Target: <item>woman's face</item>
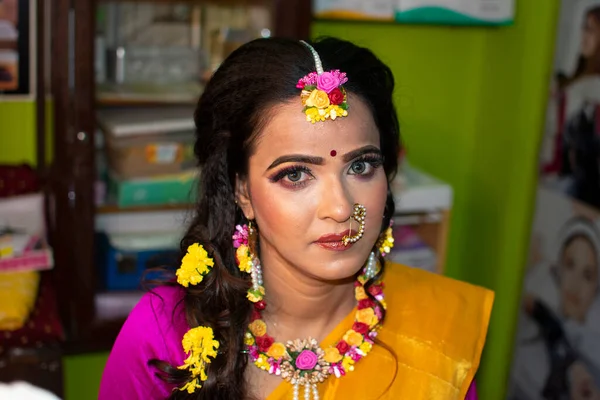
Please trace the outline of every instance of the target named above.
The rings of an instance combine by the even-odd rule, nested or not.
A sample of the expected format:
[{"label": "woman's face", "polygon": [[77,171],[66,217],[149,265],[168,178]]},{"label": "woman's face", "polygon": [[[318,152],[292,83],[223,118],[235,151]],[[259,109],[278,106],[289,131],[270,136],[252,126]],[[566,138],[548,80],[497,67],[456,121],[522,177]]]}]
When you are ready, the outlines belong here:
[{"label": "woman's face", "polygon": [[587,238],[581,237],[576,237],[564,248],[560,270],[560,288],[561,292],[563,313],[568,317],[576,320],[580,322],[584,322],[589,308],[597,295],[598,289],[598,267],[597,256],[594,248]]},{"label": "woman's face", "polygon": [[581,50],[582,55],[586,58],[590,58],[594,56],[599,49],[600,39],[600,25],[595,17],[591,15],[588,15],[585,20],[582,33]]},{"label": "woman's face", "polygon": [[[249,160],[248,180],[238,182],[238,199],[247,218],[256,220],[260,235],[261,260],[265,268],[290,268],[308,277],[322,281],[342,280],[353,276],[363,265],[380,233],[387,195],[387,180],[382,164],[379,133],[369,109],[362,99],[349,95],[349,116],[313,124],[306,121],[299,98],[273,108],[269,119],[255,143],[254,151]],[[362,239],[348,246],[341,245],[341,237],[350,230],[358,231],[358,224],[350,218],[355,202],[366,206],[366,229]]]},{"label": "woman's face", "polygon": [[585,366],[579,362],[577,362],[569,369],[570,387],[570,400],[600,400],[600,389],[595,384],[592,376]]}]

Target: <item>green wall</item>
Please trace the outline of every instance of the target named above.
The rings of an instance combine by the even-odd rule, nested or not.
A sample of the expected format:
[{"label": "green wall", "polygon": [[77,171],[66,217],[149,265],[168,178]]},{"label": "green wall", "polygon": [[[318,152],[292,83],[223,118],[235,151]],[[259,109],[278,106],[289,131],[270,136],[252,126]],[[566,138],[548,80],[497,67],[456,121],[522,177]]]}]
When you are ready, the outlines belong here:
[{"label": "green wall", "polygon": [[514,26],[499,28],[407,26],[345,22],[317,22],[312,34],[340,36],[371,48],[393,69],[397,82],[396,100],[400,117],[402,133],[411,163],[449,182],[454,187],[455,199],[451,227],[447,271],[448,275],[486,286],[496,291],[496,301],[482,366],[477,379],[481,398],[488,400],[503,400],[510,361],[523,266],[526,258],[536,179],[537,152],[540,139],[554,42],[559,0],[517,0],[517,19]]},{"label": "green wall", "polygon": [[35,164],[36,154],[35,127],[36,118],[35,115],[35,103],[31,101],[15,102],[8,102],[0,101],[0,163],[18,163],[25,162]]}]

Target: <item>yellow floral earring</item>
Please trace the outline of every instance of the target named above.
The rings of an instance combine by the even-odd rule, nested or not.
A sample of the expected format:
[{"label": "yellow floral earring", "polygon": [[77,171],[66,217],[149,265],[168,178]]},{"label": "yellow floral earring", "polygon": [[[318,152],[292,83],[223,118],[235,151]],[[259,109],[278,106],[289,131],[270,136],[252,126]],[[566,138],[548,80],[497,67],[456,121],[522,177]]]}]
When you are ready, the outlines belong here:
[{"label": "yellow floral earring", "polygon": [[[391,252],[394,244],[393,231],[391,226],[392,224],[390,221],[390,226],[381,234],[376,244],[377,251],[384,257]],[[372,251],[370,254],[364,269],[364,275],[367,280],[375,277],[379,270],[377,259],[375,251]]]},{"label": "yellow floral earring", "polygon": [[236,230],[233,236],[234,246],[236,249],[236,259],[240,271],[251,274],[252,287],[248,290],[247,298],[252,302],[255,303],[262,301],[265,291],[263,284],[262,271],[260,260],[255,256],[256,236],[256,231],[252,225],[251,221],[246,225],[237,225]]}]

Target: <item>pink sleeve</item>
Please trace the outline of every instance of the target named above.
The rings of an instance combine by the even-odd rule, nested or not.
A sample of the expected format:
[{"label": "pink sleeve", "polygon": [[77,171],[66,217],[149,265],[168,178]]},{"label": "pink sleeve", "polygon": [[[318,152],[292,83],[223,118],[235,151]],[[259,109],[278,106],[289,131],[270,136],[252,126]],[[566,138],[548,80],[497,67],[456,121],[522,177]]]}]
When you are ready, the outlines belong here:
[{"label": "pink sleeve", "polygon": [[183,308],[179,301],[184,293],[180,289],[169,287],[155,288],[152,293],[145,294],[130,314],[122,328],[114,344],[105,367],[100,385],[99,400],[116,400],[143,399],[147,400],[164,399],[168,397],[173,387],[156,376],[156,370],[148,365],[148,360],[155,359],[166,361],[175,366],[182,364],[184,357],[181,340],[187,329]]},{"label": "pink sleeve", "polygon": [[476,390],[476,386],[475,381],[473,381],[469,389],[465,398],[465,400],[478,400],[478,398]]}]

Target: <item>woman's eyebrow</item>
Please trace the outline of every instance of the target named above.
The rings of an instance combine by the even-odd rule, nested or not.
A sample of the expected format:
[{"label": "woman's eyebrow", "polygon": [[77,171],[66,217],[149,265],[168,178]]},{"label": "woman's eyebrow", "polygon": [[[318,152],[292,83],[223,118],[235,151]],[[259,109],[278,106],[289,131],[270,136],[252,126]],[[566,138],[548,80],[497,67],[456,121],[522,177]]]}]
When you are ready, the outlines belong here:
[{"label": "woman's eyebrow", "polygon": [[268,170],[272,169],[283,163],[296,162],[317,165],[323,165],[325,162],[324,158],[306,155],[296,154],[286,155],[277,158],[267,169]]},{"label": "woman's eyebrow", "polygon": [[381,156],[381,154],[382,154],[380,149],[373,145],[368,145],[355,150],[353,150],[343,155],[342,158],[344,162],[348,162],[352,160],[365,154],[371,153],[375,153]]}]

